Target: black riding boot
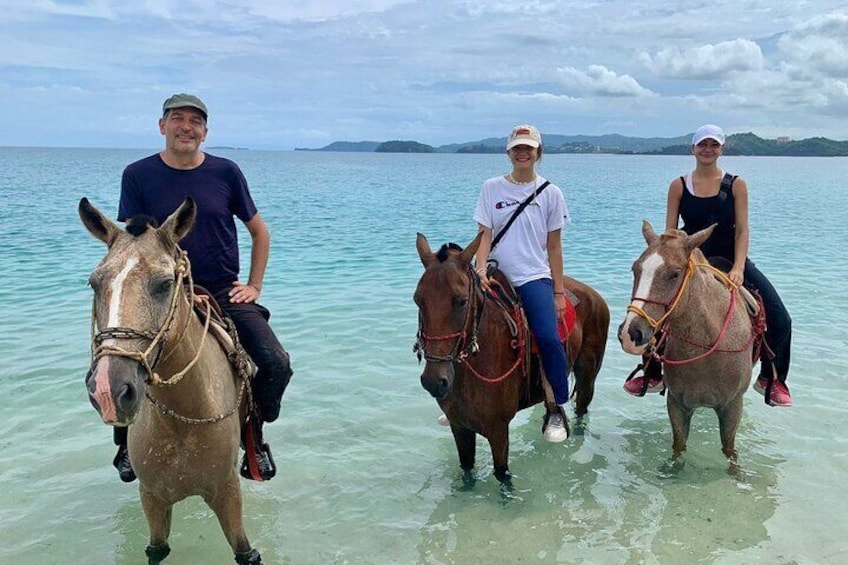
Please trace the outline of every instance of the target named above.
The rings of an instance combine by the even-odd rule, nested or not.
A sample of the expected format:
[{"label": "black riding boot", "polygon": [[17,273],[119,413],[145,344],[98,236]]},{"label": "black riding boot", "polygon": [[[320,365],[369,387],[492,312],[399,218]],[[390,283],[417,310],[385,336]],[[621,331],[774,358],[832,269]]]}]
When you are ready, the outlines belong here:
[{"label": "black riding boot", "polygon": [[113,437],[114,443],[118,446],[118,450],[113,460],[113,466],[118,470],[121,481],[128,483],[132,482],[137,478],[131,464],[128,453],[127,445],[128,427],[113,427]]}]

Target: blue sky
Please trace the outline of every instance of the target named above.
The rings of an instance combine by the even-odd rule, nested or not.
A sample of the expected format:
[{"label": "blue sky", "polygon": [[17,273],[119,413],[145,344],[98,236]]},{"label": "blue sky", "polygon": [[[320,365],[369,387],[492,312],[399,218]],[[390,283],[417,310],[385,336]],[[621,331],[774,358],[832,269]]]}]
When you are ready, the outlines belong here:
[{"label": "blue sky", "polygon": [[848,139],[848,14],[844,0],[713,0],[706,2],[523,0],[208,0],[204,1],[0,0],[0,112],[0,145],[159,148],[162,143],[156,124],[163,99],[182,90],[199,95],[210,108],[208,145],[228,145],[258,149],[319,148],[333,141],[412,139],[434,145],[504,136],[517,123],[532,122],[544,133],[597,135],[611,133],[645,137],[682,135],[709,121],[723,126],[728,133],[751,131],[763,137]]}]

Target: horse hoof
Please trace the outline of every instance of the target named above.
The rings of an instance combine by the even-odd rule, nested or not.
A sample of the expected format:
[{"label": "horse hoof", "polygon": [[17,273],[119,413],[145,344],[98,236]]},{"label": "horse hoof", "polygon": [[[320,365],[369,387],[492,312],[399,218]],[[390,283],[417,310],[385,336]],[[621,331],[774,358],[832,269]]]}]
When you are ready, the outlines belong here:
[{"label": "horse hoof", "polygon": [[157,546],[148,545],[145,549],[145,553],[148,558],[148,565],[157,565],[169,555],[170,551],[170,546],[166,543],[165,544]]},{"label": "horse hoof", "polygon": [[262,563],[260,554],[257,549],[252,549],[248,552],[235,555],[235,560],[238,565],[259,565]]},{"label": "horse hoof", "polygon": [[496,469],[494,474],[495,474],[496,479],[500,482],[504,484],[511,484],[512,475],[509,470],[498,470]]}]

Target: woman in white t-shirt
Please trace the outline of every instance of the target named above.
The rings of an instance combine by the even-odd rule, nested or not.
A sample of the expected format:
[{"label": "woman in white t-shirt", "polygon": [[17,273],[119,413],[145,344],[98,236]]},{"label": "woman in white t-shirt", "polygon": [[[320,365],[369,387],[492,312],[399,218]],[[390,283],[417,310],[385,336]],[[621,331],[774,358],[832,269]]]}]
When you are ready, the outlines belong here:
[{"label": "woman in white t-shirt", "polygon": [[[557,330],[557,321],[566,308],[563,280],[562,228],[568,222],[568,214],[561,189],[536,173],[535,168],[543,153],[542,137],[536,127],[529,125],[518,125],[509,134],[506,150],[512,165],[511,172],[487,180],[483,184],[473,217],[483,235],[476,257],[477,271],[484,289],[490,288],[485,267],[489,261],[494,261],[519,294],[532,332],[536,340],[545,373],[551,385],[560,411],[550,416],[544,429],[545,440],[560,443],[568,438],[565,413],[569,393],[567,355]],[[519,205],[544,185],[543,189],[520,213],[492,250],[492,245]]]}]

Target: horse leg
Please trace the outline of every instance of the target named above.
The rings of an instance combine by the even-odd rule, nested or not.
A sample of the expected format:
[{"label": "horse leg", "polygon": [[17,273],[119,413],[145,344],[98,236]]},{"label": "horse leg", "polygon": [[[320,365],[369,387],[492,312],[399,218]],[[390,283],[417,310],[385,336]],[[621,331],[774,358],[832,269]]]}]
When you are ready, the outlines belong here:
[{"label": "horse leg", "polygon": [[473,469],[475,461],[476,451],[476,433],[468,428],[460,427],[451,422],[451,428],[457,449],[461,467],[466,473],[470,473]]},{"label": "horse leg", "polygon": [[240,565],[253,565],[261,563],[261,556],[256,549],[251,548],[243,526],[242,509],[242,496],[238,478],[234,472],[229,479],[216,493],[214,497],[204,497],[207,503],[216,515],[223,531],[235,555],[236,562]]},{"label": "horse leg", "polygon": [[742,395],[740,394],[737,398],[720,409],[715,409],[719,419],[720,433],[723,452],[733,466],[736,464],[737,454],[735,447],[735,437],[741,417],[743,409]]},{"label": "horse leg", "polygon": [[575,381],[575,387],[574,391],[575,401],[575,414],[579,417],[585,415],[588,411],[588,407],[593,399],[594,395],[596,378],[600,370],[602,357],[586,351],[581,350],[578,354],[573,366],[573,373]]},{"label": "horse leg", "polygon": [[169,555],[170,549],[168,542],[171,527],[172,513],[172,505],[166,503],[142,485],[140,489],[140,496],[143,508],[148,524],[150,534],[149,543],[145,550],[149,565],[157,565]]},{"label": "horse leg", "polygon": [[494,472],[497,479],[503,483],[508,483],[511,479],[511,475],[508,469],[509,435],[508,423],[504,425],[497,425],[487,438],[493,455]]},{"label": "horse leg", "polygon": [[686,449],[686,446],[690,429],[691,419],[695,410],[682,406],[669,395],[667,402],[667,410],[672,428],[673,438],[673,459],[679,458]]}]

